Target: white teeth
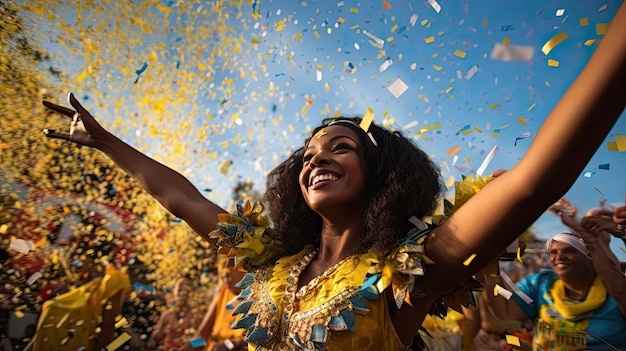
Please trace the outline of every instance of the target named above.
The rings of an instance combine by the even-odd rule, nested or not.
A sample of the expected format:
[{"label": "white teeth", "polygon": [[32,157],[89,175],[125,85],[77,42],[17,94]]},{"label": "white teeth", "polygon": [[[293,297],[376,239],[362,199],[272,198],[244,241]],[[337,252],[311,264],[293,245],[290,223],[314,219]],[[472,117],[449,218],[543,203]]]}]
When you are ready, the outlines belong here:
[{"label": "white teeth", "polygon": [[318,175],[313,178],[310,183],[311,186],[316,184],[322,181],[329,180],[335,180],[339,178],[333,174],[329,173],[325,173],[325,174]]}]

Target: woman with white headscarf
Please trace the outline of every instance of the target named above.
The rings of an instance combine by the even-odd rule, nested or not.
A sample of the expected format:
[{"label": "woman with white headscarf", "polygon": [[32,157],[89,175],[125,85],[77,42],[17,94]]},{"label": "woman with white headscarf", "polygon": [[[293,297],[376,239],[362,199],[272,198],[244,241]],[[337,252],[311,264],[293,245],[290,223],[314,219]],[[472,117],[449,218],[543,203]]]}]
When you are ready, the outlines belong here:
[{"label": "woman with white headscarf", "polygon": [[[604,282],[609,278],[626,280],[622,273],[620,278],[611,270],[614,266],[610,258],[599,254],[594,257],[583,240],[576,235],[569,233],[559,233],[547,241],[546,245],[552,269],[542,271],[527,277],[518,283],[511,299],[507,300],[500,297],[506,295],[503,290],[499,296],[487,294],[490,303],[499,317],[509,319],[521,319],[530,318],[535,321],[534,339],[534,350],[626,350],[626,314],[622,304],[624,299],[623,294],[614,295],[614,285],[610,290]],[[587,231],[586,235],[592,235],[586,227],[591,224],[585,219],[585,225],[576,224],[576,232]],[[595,245],[594,250],[600,247]]]}]

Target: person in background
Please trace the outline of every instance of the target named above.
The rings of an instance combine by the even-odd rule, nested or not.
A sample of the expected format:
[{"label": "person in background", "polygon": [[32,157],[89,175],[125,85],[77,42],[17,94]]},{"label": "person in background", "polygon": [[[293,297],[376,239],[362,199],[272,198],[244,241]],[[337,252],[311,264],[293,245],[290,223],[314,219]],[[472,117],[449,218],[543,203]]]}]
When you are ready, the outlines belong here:
[{"label": "person in background", "polygon": [[146,346],[151,350],[171,351],[188,343],[189,339],[199,325],[200,322],[199,311],[189,304],[193,290],[192,282],[186,278],[179,278],[175,283],[172,291],[173,295],[173,299],[172,306],[162,313],[153,329],[151,336]]},{"label": "person in background", "polygon": [[[242,301],[235,311],[239,316],[235,327],[245,329],[249,349],[404,350],[410,345],[427,314],[445,315],[448,307],[472,304],[473,275],[498,255],[572,185],[624,110],[626,78],[626,6],[622,5],[587,65],[546,119],[526,154],[515,167],[488,183],[476,194],[457,208],[441,226],[429,227],[421,221],[432,216],[444,188],[440,173],[428,155],[400,132],[392,132],[369,120],[342,117],[326,119],[286,160],[269,173],[264,200],[266,207],[247,204],[231,215],[207,198],[183,175],[148,157],[104,129],[73,95],[68,96],[71,109],[45,101],[46,107],[71,118],[69,133],[46,129],[47,137],[64,139],[101,150],[177,217],[182,219],[202,237],[221,247],[220,251],[235,257],[238,267],[249,272],[240,283]],[[477,218],[476,213],[490,215]]]},{"label": "person in background", "polygon": [[[498,317],[508,319],[521,319],[532,318],[535,322],[533,346],[537,350],[558,350],[563,351],[585,349],[591,350],[622,349],[626,348],[626,315],[621,307],[625,294],[615,295],[616,290],[606,282],[617,277],[614,262],[605,256],[603,250],[589,250],[581,238],[571,233],[559,233],[551,238],[546,244],[552,269],[543,271],[525,278],[517,284],[513,298],[506,300],[500,292],[497,297],[492,293],[485,294]],[[584,226],[569,223],[576,233],[582,236],[593,235],[587,227],[588,223],[585,219]],[[486,291],[492,292],[494,288],[487,285]],[[622,282],[626,277],[622,274]],[[499,286],[505,286],[500,281]]]},{"label": "person in background", "polygon": [[58,291],[67,291],[44,302],[37,325],[35,335],[27,349],[32,345],[32,351],[45,351],[49,350],[66,351],[82,350],[87,351],[98,351],[103,349],[114,339],[115,331],[115,324],[120,315],[123,301],[130,290],[130,280],[127,274],[116,267],[112,256],[114,252],[113,244],[101,240],[102,237],[94,237],[90,235],[76,236],[75,241],[70,244],[69,254],[65,261],[69,266],[68,271],[72,272],[74,283]]},{"label": "person in background", "polygon": [[[236,317],[233,313],[234,309],[239,305],[240,301],[237,297],[242,290],[235,285],[243,278],[245,274],[234,269],[234,262],[221,254],[217,264],[220,283],[217,292],[195,335],[191,337],[190,342],[181,347],[178,351],[196,351],[200,350],[215,351],[242,350],[247,349],[247,344],[244,339],[244,329],[232,329],[231,325],[235,322]],[[196,348],[192,345],[198,345]]]}]

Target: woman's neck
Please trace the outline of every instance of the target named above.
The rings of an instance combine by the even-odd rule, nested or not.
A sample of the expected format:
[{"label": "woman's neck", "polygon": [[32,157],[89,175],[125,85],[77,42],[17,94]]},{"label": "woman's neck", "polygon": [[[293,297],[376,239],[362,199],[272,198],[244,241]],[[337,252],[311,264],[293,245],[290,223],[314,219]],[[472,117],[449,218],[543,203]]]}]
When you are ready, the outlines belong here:
[{"label": "woman's neck", "polygon": [[581,275],[580,278],[568,279],[562,279],[564,284],[566,295],[569,299],[574,301],[579,300],[587,296],[596,276],[595,272],[591,275]]}]

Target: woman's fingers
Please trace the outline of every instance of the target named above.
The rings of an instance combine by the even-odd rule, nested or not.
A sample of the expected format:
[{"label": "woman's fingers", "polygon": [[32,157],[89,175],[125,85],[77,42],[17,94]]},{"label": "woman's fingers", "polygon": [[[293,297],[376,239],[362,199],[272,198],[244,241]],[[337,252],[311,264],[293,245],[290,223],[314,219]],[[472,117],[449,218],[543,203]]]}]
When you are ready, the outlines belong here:
[{"label": "woman's fingers", "polygon": [[54,111],[64,115],[68,117],[72,117],[75,113],[75,111],[71,109],[67,108],[63,106],[57,105],[48,101],[43,101],[42,104],[46,107]]},{"label": "woman's fingers", "polygon": [[44,129],[43,132],[48,138],[54,138],[58,139],[69,140],[69,134],[65,133],[60,133],[55,130],[49,129]]}]

